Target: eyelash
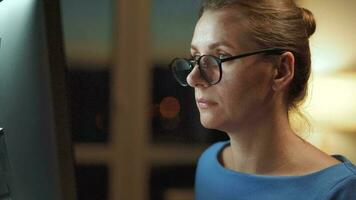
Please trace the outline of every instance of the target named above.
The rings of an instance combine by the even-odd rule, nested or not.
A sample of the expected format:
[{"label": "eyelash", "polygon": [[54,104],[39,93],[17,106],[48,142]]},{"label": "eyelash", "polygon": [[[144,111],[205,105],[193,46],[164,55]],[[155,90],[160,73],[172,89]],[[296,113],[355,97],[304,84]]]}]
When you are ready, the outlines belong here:
[{"label": "eyelash", "polygon": [[[232,56],[231,55],[225,52],[220,52],[216,54],[211,54],[221,59],[228,57]],[[197,54],[192,54],[190,57],[190,59],[196,59],[201,55],[199,54],[195,53]]]},{"label": "eyelash", "polygon": [[229,57],[229,55],[224,53],[225,54],[219,54],[218,58],[219,57],[221,59]]},{"label": "eyelash", "polygon": [[195,54],[189,56],[191,57],[188,59],[195,60],[201,55],[197,54],[193,55]]}]

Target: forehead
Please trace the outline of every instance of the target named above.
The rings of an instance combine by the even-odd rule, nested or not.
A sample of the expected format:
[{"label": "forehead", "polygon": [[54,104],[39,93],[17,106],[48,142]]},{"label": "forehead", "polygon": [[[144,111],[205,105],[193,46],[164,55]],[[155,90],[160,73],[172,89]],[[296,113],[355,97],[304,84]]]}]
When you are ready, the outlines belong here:
[{"label": "forehead", "polygon": [[195,28],[192,40],[192,47],[200,49],[216,47],[216,46],[223,45],[228,46],[237,50],[243,48],[248,44],[247,31],[244,24],[246,18],[235,9],[226,9],[212,10],[205,11],[198,21]]}]

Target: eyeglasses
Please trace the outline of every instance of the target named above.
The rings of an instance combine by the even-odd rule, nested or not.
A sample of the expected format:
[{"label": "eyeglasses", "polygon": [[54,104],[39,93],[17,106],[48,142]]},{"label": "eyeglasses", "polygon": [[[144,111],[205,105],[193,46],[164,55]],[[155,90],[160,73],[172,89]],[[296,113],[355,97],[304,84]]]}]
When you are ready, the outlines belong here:
[{"label": "eyeglasses", "polygon": [[236,59],[258,54],[264,53],[270,55],[281,54],[287,51],[286,49],[276,48],[269,48],[248,52],[238,55],[225,58],[219,58],[215,56],[211,55],[202,55],[196,58],[192,59],[180,58],[176,58],[171,62],[170,67],[174,77],[181,86],[188,86],[187,77],[191,72],[196,65],[198,65],[199,71],[201,76],[209,85],[213,85],[219,83],[222,77],[222,63]]}]

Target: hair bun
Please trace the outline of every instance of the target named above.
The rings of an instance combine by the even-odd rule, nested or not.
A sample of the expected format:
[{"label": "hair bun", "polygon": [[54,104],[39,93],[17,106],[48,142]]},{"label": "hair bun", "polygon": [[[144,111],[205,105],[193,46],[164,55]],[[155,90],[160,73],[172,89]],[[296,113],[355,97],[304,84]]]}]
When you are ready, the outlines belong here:
[{"label": "hair bun", "polygon": [[313,35],[316,29],[316,24],[314,16],[312,13],[312,12],[305,8],[300,8],[303,19],[305,26],[306,33],[308,38],[312,35]]}]

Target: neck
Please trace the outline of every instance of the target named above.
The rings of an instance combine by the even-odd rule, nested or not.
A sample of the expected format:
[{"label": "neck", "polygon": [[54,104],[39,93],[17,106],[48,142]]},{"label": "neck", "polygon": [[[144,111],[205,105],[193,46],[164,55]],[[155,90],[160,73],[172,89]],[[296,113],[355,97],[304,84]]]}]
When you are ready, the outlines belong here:
[{"label": "neck", "polygon": [[291,164],[294,152],[293,149],[302,144],[302,140],[296,136],[290,127],[287,112],[283,114],[282,110],[275,110],[275,112],[267,112],[269,116],[258,117],[262,120],[254,120],[253,122],[249,123],[244,127],[239,127],[238,131],[234,132],[228,132],[232,146],[226,150],[225,157],[228,166],[234,170],[247,173],[262,174],[268,174],[283,173],[283,168]]}]

